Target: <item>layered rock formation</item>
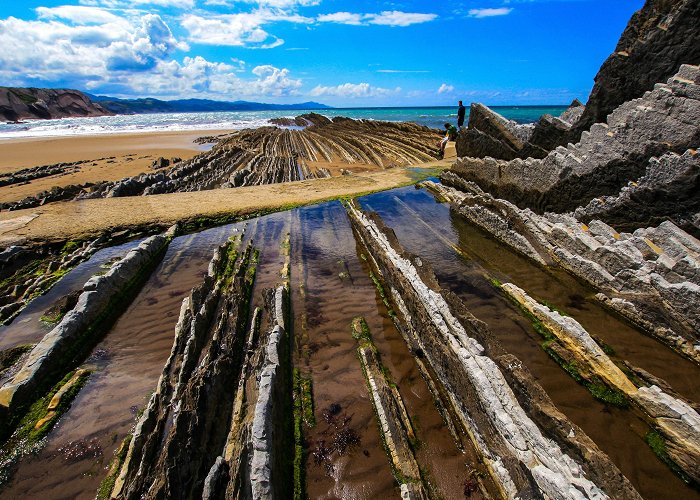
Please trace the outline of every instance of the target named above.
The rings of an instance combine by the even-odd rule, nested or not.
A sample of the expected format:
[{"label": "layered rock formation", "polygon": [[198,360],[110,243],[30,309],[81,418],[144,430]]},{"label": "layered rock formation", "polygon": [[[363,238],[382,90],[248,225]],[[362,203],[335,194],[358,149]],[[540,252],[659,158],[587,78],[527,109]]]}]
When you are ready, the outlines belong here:
[{"label": "layered rock formation", "polygon": [[[398,244],[373,221],[350,204],[348,212],[359,239],[367,249],[386,289],[390,290],[392,302],[400,313],[397,322],[412,351],[418,353],[432,374],[434,386],[439,388],[439,394],[433,394],[453,414],[454,423],[469,435],[504,497],[594,498],[606,496],[606,492],[617,497],[638,498],[637,494],[625,479],[579,428],[569,434],[562,430],[576,427],[555,409],[545,394],[515,357],[505,353],[484,324],[472,316],[455,296],[439,288],[426,264],[403,253]],[[527,405],[521,406],[518,395],[527,397]]]},{"label": "layered rock formation", "polygon": [[696,150],[688,150],[682,154],[668,153],[658,158],[654,157],[649,160],[645,174],[636,181],[630,181],[617,195],[594,198],[586,206],[578,207],[574,213],[576,219],[587,222],[596,218],[623,230],[632,230],[636,227],[657,226],[665,220],[670,219],[696,236],[700,236],[700,227],[696,214],[700,213],[700,198],[698,194],[700,187],[700,156]]},{"label": "layered rock formation", "polygon": [[105,275],[96,275],[86,283],[75,307],[65,315],[58,325],[48,333],[44,337],[31,351],[24,365],[9,382],[0,389],[0,417],[2,421],[2,430],[13,419],[43,390],[52,385],[52,377],[62,377],[80,357],[88,347],[93,344],[108,321],[114,317],[129,299],[134,290],[144,279],[148,272],[162,257],[175,231],[175,227],[165,234],[148,238],[114,265]]},{"label": "layered rock formation", "polygon": [[[700,363],[700,241],[668,221],[656,227],[637,230],[633,233],[619,233],[601,221],[592,221],[586,226],[570,215],[550,214],[538,215],[528,209],[522,210],[508,201],[495,199],[472,183],[461,183],[462,191],[428,182],[428,186],[450,202],[459,213],[517,251],[543,265],[559,265],[599,291],[598,299],[684,355]],[[455,175],[452,181],[459,183]]]},{"label": "layered rock formation", "polygon": [[229,241],[216,252],[203,283],[184,300],[176,329],[175,342],[155,392],[137,425],[126,456],[112,491],[112,498],[283,498],[290,484],[292,443],[291,422],[291,386],[288,336],[286,332],[287,291],[284,285],[266,292],[266,305],[269,315],[261,327],[259,308],[248,324],[248,311],[255,272],[256,251],[249,246],[242,250],[238,241]]},{"label": "layered rock formation", "polygon": [[[239,131],[226,137],[211,150],[186,161],[181,161],[168,168],[118,181],[59,188],[13,203],[3,204],[1,208],[9,210],[32,207],[57,200],[133,196],[248,186],[331,177],[331,168],[354,167],[365,169],[404,167],[434,160],[435,148],[440,136],[438,131],[414,124],[337,118],[332,121],[319,114],[308,114],[298,117],[307,127],[302,130],[292,130],[275,127],[264,127]],[[26,175],[40,175],[29,171]]]},{"label": "layered rock formation", "polygon": [[457,155],[461,157],[473,157],[480,158],[489,157],[506,160],[518,158],[543,158],[555,147],[567,142],[571,131],[583,112],[584,106],[576,99],[563,114],[557,117],[545,113],[535,124],[519,124],[500,115],[482,104],[472,103],[470,110],[468,127],[460,131],[456,143]]},{"label": "layered rock formation", "polygon": [[590,129],[593,124],[605,122],[608,115],[625,102],[641,97],[644,93],[653,89],[656,83],[665,81],[672,77],[683,64],[700,65],[700,33],[697,29],[697,22],[700,17],[700,7],[696,0],[648,0],[640,11],[633,15],[623,33],[614,51],[601,66],[595,78],[595,82],[585,108],[576,100],[564,114],[557,118],[544,114],[535,125],[519,125],[502,117],[482,104],[472,104],[468,129],[461,133],[457,145],[458,156],[485,157],[507,160],[518,158],[542,158],[557,147],[579,141],[582,133]]},{"label": "layered rock formation", "polygon": [[411,421],[401,396],[387,369],[383,365],[364,318],[354,318],[352,325],[352,336],[358,340],[359,345],[357,350],[382,435],[386,450],[389,456],[396,479],[400,486],[403,500],[419,500],[428,498],[423,486],[419,467],[410,443],[411,439],[416,440]]},{"label": "layered rock formation", "polygon": [[696,482],[700,482],[700,415],[687,402],[666,393],[656,385],[642,385],[638,388],[611,359],[580,324],[575,319],[565,316],[534,300],[520,288],[510,283],[502,284],[502,290],[539,321],[553,334],[561,347],[557,352],[563,353],[567,360],[572,358],[578,372],[590,377],[584,372],[589,372],[594,377],[600,377],[609,387],[622,393],[641,409],[667,442],[666,447],[671,458],[683,471]]},{"label": "layered rock formation", "polygon": [[495,196],[508,199],[522,207],[527,206],[538,211],[568,211],[587,204],[595,197],[616,194],[631,180],[636,180],[645,174],[650,158],[669,152],[682,154],[687,150],[696,148],[700,142],[700,67],[684,65],[666,84],[660,84],[640,98],[624,103],[609,116],[607,123],[594,125],[589,131],[583,134],[579,143],[557,148],[541,160],[531,158],[507,161],[490,158],[459,158],[451,172],[468,181],[473,181]]},{"label": "layered rock formation", "polygon": [[0,87],[0,121],[16,121],[26,119],[48,119],[72,117],[99,116],[111,115],[113,114],[90,100],[90,98],[80,91],[69,89],[48,89]]}]

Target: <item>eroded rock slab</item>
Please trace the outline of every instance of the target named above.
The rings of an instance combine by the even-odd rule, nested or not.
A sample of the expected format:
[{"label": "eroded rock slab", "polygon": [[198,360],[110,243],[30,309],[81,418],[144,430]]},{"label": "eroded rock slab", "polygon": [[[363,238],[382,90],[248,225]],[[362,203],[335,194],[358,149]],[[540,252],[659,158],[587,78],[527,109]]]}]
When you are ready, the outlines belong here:
[{"label": "eroded rock slab", "polygon": [[500,287],[504,292],[545,326],[556,338],[567,354],[573,356],[579,369],[590,370],[610,387],[621,392],[645,412],[654,428],[658,429],[667,443],[666,447],[670,456],[683,471],[697,483],[700,479],[700,416],[688,403],[666,393],[656,385],[636,387],[627,376],[610,358],[583,327],[573,318],[565,316],[536,301],[520,288],[510,283],[505,283]]},{"label": "eroded rock slab", "polygon": [[568,142],[571,129],[583,112],[584,106],[576,99],[561,116],[557,117],[547,114],[543,115],[535,124],[519,124],[500,115],[483,104],[475,103],[471,104],[468,127],[460,131],[456,144],[457,156],[481,158],[488,157],[505,160],[511,160],[517,158],[543,158],[553,149]]},{"label": "eroded rock slab", "polygon": [[112,498],[277,498],[282,498],[291,481],[290,464],[293,441],[291,430],[291,368],[289,362],[289,339],[285,329],[288,299],[286,286],[264,291],[266,308],[269,312],[265,330],[261,332],[261,309],[256,309],[249,324],[248,317],[257,253],[250,245],[241,250],[237,239],[224,244],[215,254],[203,283],[184,300],[170,357],[165,366],[156,390],[136,427],[127,454],[112,492]]},{"label": "eroded rock slab", "polygon": [[32,350],[24,365],[14,377],[0,389],[0,415],[7,416],[16,409],[24,407],[29,404],[38,391],[50,383],[50,376],[65,373],[84,348],[84,344],[90,344],[101,331],[100,326],[114,311],[119,309],[134,291],[134,286],[140,283],[164,254],[165,250],[177,230],[173,227],[168,233],[148,238],[119,261],[104,275],[93,276],[85,285],[76,305]]},{"label": "eroded rock slab", "polygon": [[[603,453],[577,428],[575,432],[565,435],[555,429],[563,426],[552,425],[554,417],[559,422],[566,421],[568,430],[575,428],[553,406],[542,390],[514,357],[502,352],[485,325],[469,314],[457,298],[439,288],[425,264],[402,253],[395,242],[372,220],[350,204],[348,211],[355,230],[372,257],[402,319],[399,325],[405,337],[412,340],[411,348],[429,365],[461,429],[468,433],[505,497],[535,497],[542,495],[554,498],[578,498],[605,497],[607,491],[616,496],[638,498],[637,493]],[[527,395],[529,408],[538,416],[532,416],[524,410],[511,384],[524,387],[518,391]],[[576,459],[563,451],[559,444],[565,442],[568,453],[574,453]],[[544,435],[542,424],[553,434]]]},{"label": "eroded rock slab", "polygon": [[[528,207],[540,213],[547,211],[568,211],[587,204],[595,197],[617,194],[629,181],[636,181],[645,174],[649,159],[670,152],[681,154],[700,145],[700,67],[683,65],[667,83],[657,85],[643,96],[620,105],[608,118],[606,123],[597,123],[584,133],[578,143],[558,147],[542,159],[527,158],[508,161],[491,158],[459,158],[450,172],[467,181],[472,181],[496,197],[507,199],[521,207]],[[450,177],[442,175],[443,182],[450,183]]]}]

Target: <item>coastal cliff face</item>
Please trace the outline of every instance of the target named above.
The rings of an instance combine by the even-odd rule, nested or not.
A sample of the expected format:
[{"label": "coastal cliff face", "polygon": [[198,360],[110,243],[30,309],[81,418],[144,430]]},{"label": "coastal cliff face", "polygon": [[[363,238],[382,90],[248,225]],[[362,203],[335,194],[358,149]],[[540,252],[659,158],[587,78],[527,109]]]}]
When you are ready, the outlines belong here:
[{"label": "coastal cliff face", "polygon": [[460,157],[491,158],[506,160],[533,158],[543,158],[558,147],[579,141],[583,132],[587,131],[596,123],[604,123],[609,114],[628,101],[642,97],[645,92],[653,90],[657,83],[666,81],[675,75],[681,65],[700,65],[700,31],[696,28],[700,17],[700,3],[696,0],[649,0],[630,20],[613,52],[602,65],[594,79],[595,83],[585,107],[576,100],[560,118],[544,114],[536,124],[521,125],[511,122],[482,104],[474,103],[471,108],[468,128],[460,133],[457,143],[457,152]]},{"label": "coastal cliff face", "polygon": [[70,89],[47,89],[0,87],[0,121],[16,121],[26,119],[49,119],[70,117],[103,116],[113,114],[92,101],[82,92]]},{"label": "coastal cliff face", "polygon": [[602,65],[598,73],[584,113],[576,128],[579,132],[588,129],[593,123],[604,122],[607,115],[624,102],[641,96],[644,92],[652,89],[656,83],[665,81],[676,73],[681,64],[700,65],[700,32],[697,28],[700,17],[700,3],[696,0],[650,0],[645,3],[644,7],[632,16],[617,45],[615,50]]}]

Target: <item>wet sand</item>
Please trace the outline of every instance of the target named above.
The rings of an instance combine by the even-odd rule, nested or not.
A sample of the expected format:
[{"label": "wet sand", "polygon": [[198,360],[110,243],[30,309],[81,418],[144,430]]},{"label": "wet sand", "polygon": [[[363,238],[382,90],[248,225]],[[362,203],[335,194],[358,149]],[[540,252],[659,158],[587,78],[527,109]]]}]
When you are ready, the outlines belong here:
[{"label": "wet sand", "polygon": [[[61,202],[24,210],[0,213],[0,247],[31,241],[78,239],[100,234],[108,229],[126,228],[147,224],[170,224],[186,218],[234,213],[243,214],[289,206],[311,203],[333,198],[389,189],[412,182],[417,177],[413,168],[371,169],[365,165],[351,165],[340,163],[331,167],[332,178],[242,188],[159,195]],[[14,171],[27,167],[74,161],[115,157],[81,165],[77,172],[34,180],[30,183],[0,187],[0,202],[18,200],[55,186],[103,180],[116,180],[148,171],[153,160],[159,156],[189,158],[207,148],[192,142],[199,137],[226,134],[223,130],[207,131],[193,131],[29,139],[0,140],[0,173]],[[444,168],[449,166],[456,156],[453,144],[449,144],[445,158],[417,166],[421,168]],[[358,171],[353,175],[339,176],[340,167]]]},{"label": "wet sand", "polygon": [[97,158],[133,154],[140,156],[158,154],[165,157],[176,156],[187,154],[191,156],[202,150],[202,146],[193,141],[199,137],[223,134],[227,132],[220,130],[196,130],[194,131],[168,132],[150,132],[127,134],[112,134],[79,136],[7,139],[0,139],[0,173],[12,172],[23,168],[93,159]]},{"label": "wet sand", "polygon": [[366,192],[384,190],[414,182],[411,169],[392,169],[375,173],[239,188],[157,195],[60,202],[30,209],[0,213],[0,246],[7,246],[25,241],[79,239],[98,235],[109,229],[134,227],[151,224],[169,225],[186,218],[227,214],[250,214],[261,211],[312,203],[332,198],[355,195]]},{"label": "wet sand", "polygon": [[152,171],[151,166],[155,160],[161,157],[187,159],[191,158],[207,147],[194,142],[199,136],[210,135],[210,131],[191,131],[185,132],[122,134],[68,137],[12,139],[0,139],[0,174],[12,172],[32,167],[80,161],[85,162],[68,169],[66,172],[0,188],[0,203],[17,201],[57,186],[64,187],[70,185],[114,181]]}]

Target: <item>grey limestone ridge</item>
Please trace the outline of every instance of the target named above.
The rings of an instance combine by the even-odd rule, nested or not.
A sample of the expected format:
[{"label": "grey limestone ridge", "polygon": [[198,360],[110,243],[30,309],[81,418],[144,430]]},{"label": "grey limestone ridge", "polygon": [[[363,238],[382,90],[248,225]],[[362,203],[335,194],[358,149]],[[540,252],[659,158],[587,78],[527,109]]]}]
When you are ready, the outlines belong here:
[{"label": "grey limestone ridge", "polygon": [[247,316],[254,273],[254,252],[250,246],[240,250],[237,242],[230,241],[216,251],[204,280],[183,302],[170,356],[165,365],[156,390],[137,424],[124,461],[120,468],[111,494],[111,498],[284,498],[287,485],[291,428],[291,405],[288,336],[285,323],[288,290],[284,285],[264,291],[268,319],[265,331],[260,330],[261,309],[256,309],[249,326]]},{"label": "grey limestone ridge", "polygon": [[16,121],[26,119],[49,119],[82,116],[104,116],[113,114],[92,101],[88,96],[78,90],[66,89],[48,89],[0,87],[0,121]]},{"label": "grey limestone ridge", "polygon": [[426,184],[450,201],[459,213],[517,251],[543,265],[559,265],[599,291],[598,299],[647,331],[691,359],[700,363],[700,241],[667,220],[655,227],[638,229],[632,233],[621,233],[597,219],[584,224],[571,215],[549,213],[539,215],[528,209],[520,209],[509,201],[496,199],[478,188],[474,183],[461,182],[461,190],[432,183]]},{"label": "grey limestone ridge", "polygon": [[[420,353],[435,375],[434,385],[441,387],[442,404],[456,414],[456,425],[468,434],[490,472],[491,478],[504,498],[605,498],[609,495],[621,498],[639,498],[637,493],[609,460],[585,435],[554,408],[547,396],[515,357],[505,352],[484,324],[472,316],[455,296],[439,288],[426,264],[403,253],[397,242],[374,221],[350,204],[347,211],[361,242],[366,246],[402,319],[399,326],[411,349]],[[526,394],[527,403],[522,406],[518,398]],[[514,384],[518,386],[518,391],[513,391]]]},{"label": "grey limestone ridge", "polygon": [[668,394],[657,386],[640,383],[638,388],[610,358],[581,325],[573,318],[565,316],[536,301],[520,288],[507,282],[501,286],[502,290],[542,323],[561,343],[575,360],[578,368],[590,370],[609,386],[620,391],[631,401],[639,407],[667,442],[667,447],[672,458],[690,477],[697,481],[700,477],[700,416],[692,406],[681,399]]},{"label": "grey limestone ridge", "polygon": [[163,252],[174,232],[174,227],[168,234],[154,236],[145,240],[118,262],[104,275],[96,275],[86,282],[76,305],[34,348],[18,373],[0,389],[0,417],[12,412],[17,408],[23,407],[31,401],[35,394],[52,374],[61,373],[68,370],[80,350],[79,345],[91,342],[85,336],[96,335],[99,329],[94,328],[103,316],[116,306],[115,299],[123,294],[129,285]]},{"label": "grey limestone ridge", "polygon": [[607,123],[598,123],[582,134],[580,142],[558,147],[542,159],[527,158],[507,161],[490,158],[459,158],[450,172],[468,181],[473,181],[495,196],[508,199],[522,207],[526,206],[538,211],[568,211],[587,204],[596,197],[616,194],[630,181],[635,181],[646,173],[650,159],[671,152],[682,155],[690,149],[693,157],[700,142],[700,67],[683,65],[667,83],[659,84],[641,97],[624,103],[608,116]]},{"label": "grey limestone ridge", "polygon": [[474,157],[478,158],[489,157],[506,160],[531,157],[542,158],[559,145],[567,142],[571,131],[585,109],[578,100],[574,100],[565,112],[557,118],[546,113],[535,124],[519,124],[502,116],[480,103],[472,103],[470,110],[468,127],[460,131],[456,143],[457,156],[462,157]]}]

